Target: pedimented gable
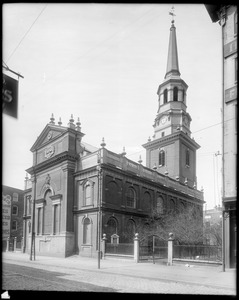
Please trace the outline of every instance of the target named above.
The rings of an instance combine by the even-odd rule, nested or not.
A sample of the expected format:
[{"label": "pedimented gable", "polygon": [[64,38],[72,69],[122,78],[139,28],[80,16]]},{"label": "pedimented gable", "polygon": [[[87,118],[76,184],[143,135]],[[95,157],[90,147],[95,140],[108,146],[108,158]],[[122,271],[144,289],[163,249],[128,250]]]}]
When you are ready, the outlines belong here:
[{"label": "pedimented gable", "polygon": [[51,124],[47,124],[46,126],[31,148],[30,150],[33,152],[34,151],[50,143],[55,140],[56,140],[57,137],[59,137],[66,132],[67,132],[67,128],[65,127],[58,126]]}]

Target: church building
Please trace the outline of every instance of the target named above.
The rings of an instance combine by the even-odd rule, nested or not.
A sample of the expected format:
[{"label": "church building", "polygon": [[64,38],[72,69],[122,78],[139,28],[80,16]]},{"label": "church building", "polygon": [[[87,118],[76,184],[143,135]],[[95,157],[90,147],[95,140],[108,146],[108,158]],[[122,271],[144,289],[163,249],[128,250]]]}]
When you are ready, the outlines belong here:
[{"label": "church building", "polygon": [[31,175],[32,187],[26,191],[25,200],[24,225],[24,243],[26,252],[30,252],[33,236],[36,255],[60,256],[65,257],[75,254],[86,256],[96,256],[99,248],[99,242],[105,232],[107,238],[107,242],[111,242],[113,235],[117,236],[117,243],[124,243],[131,242],[139,223],[150,215],[151,211],[156,207],[166,213],[170,210],[182,210],[191,205],[197,208],[199,214],[203,219],[203,192],[197,189],[196,166],[196,150],[200,147],[191,136],[190,125],[191,119],[186,107],[187,84],[180,78],[176,37],[176,29],[172,20],[170,31],[167,68],[164,80],[158,87],[158,112],[153,124],[154,132],[153,140],[149,140],[143,146],[146,150],[146,166],[142,165],[141,158],[137,163],[127,158],[125,152],[117,154],[107,149],[103,139],[99,149],[84,142],[84,136],[79,119],[75,122],[72,115],[67,126],[62,126],[61,119],[57,124],[53,115],[31,148],[33,156],[33,166],[26,170]]}]

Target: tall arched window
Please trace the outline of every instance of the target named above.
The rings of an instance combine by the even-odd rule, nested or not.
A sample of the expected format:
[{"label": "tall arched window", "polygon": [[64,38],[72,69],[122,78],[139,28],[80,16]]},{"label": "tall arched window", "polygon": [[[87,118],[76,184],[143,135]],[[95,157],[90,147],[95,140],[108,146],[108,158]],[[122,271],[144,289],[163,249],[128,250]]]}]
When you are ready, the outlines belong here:
[{"label": "tall arched window", "polygon": [[52,201],[50,197],[52,193],[50,192],[52,191],[48,190],[45,195],[45,201],[44,210],[43,233],[46,234],[51,234],[52,232]]},{"label": "tall arched window", "polygon": [[160,150],[159,155],[159,166],[164,166],[165,164],[165,151],[164,150]]},{"label": "tall arched window", "polygon": [[128,220],[126,227],[126,238],[128,242],[132,242],[134,238],[136,229],[136,226],[134,220],[130,219],[131,220]]},{"label": "tall arched window", "polygon": [[91,186],[88,182],[88,184],[86,184],[85,189],[85,205],[88,206],[86,205],[91,205],[92,200],[91,199]]},{"label": "tall arched window", "polygon": [[175,203],[173,199],[170,199],[170,201],[169,206],[171,211],[175,211]]},{"label": "tall arched window", "polygon": [[127,191],[126,196],[126,206],[131,208],[135,208],[136,206],[136,193],[134,189],[130,187]]},{"label": "tall arched window", "polygon": [[190,166],[190,152],[188,148],[186,151],[186,166]]},{"label": "tall arched window", "polygon": [[175,87],[173,89],[173,101],[178,101],[178,89],[179,88]]},{"label": "tall arched window", "polygon": [[88,206],[93,204],[94,198],[94,182],[90,180],[85,180],[87,181],[83,183],[83,206]]},{"label": "tall arched window", "polygon": [[111,217],[110,217],[106,225],[106,232],[107,238],[110,242],[110,239],[113,234],[117,234],[117,222],[115,218]]},{"label": "tall arched window", "polygon": [[156,207],[157,213],[163,213],[164,203],[164,201],[162,197],[160,196],[159,196],[156,201]]},{"label": "tall arched window", "polygon": [[168,91],[166,88],[163,93],[163,104],[166,104],[168,101]]},{"label": "tall arched window", "polygon": [[149,192],[147,191],[146,191],[143,196],[143,205],[142,205],[144,210],[146,211],[150,211],[151,207],[151,196]]},{"label": "tall arched window", "polygon": [[112,204],[116,204],[118,205],[120,201],[119,194],[119,190],[118,186],[115,181],[110,181],[106,186],[106,202],[108,202]]},{"label": "tall arched window", "polygon": [[85,218],[83,222],[83,244],[91,244],[91,222],[89,218]]}]

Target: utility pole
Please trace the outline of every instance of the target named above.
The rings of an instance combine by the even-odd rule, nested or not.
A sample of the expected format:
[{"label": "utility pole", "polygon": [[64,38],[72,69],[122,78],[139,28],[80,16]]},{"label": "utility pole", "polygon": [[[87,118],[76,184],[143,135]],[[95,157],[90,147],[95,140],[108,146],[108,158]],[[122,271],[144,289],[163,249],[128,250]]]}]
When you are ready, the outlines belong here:
[{"label": "utility pole", "polygon": [[31,239],[31,243],[30,256],[30,260],[32,260],[32,255],[34,260],[35,260],[35,209],[36,193],[36,178],[35,169],[33,169],[33,173],[34,189],[33,204],[32,219],[32,224]]},{"label": "utility pole", "polygon": [[[96,168],[98,172],[97,176],[98,178],[98,269],[100,269],[101,250],[101,171],[102,173],[101,164],[101,149],[99,149],[98,153],[98,157],[97,162],[98,164]],[[102,141],[101,146],[104,147],[105,145],[104,141]]]}]

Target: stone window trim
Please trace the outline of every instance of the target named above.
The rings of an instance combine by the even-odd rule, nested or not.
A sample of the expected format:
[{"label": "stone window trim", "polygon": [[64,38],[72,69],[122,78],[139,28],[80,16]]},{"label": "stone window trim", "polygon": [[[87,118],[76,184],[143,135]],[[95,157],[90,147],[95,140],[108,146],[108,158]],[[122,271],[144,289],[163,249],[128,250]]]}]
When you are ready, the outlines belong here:
[{"label": "stone window trim", "polygon": [[135,189],[131,186],[129,186],[126,193],[126,206],[130,208],[136,208],[136,193]]},{"label": "stone window trim", "polygon": [[[51,234],[54,235],[55,235],[57,231],[59,234],[60,230],[60,224],[61,206],[62,194],[57,194],[49,197],[52,201],[52,207],[53,205],[52,214],[52,227]],[[42,209],[41,218],[41,223],[40,221],[41,227],[40,229],[38,226],[39,222],[38,218],[39,214],[37,210],[36,216],[37,220],[36,219],[37,228],[39,229],[37,233],[39,235],[44,235],[43,231],[44,221],[44,212],[46,200],[43,198],[36,200],[36,209]],[[59,205],[58,214],[58,218],[59,222],[58,226],[59,226],[56,230],[55,225],[55,213],[54,215],[56,205]]]},{"label": "stone window trim", "polygon": [[161,167],[165,166],[165,152],[162,148],[159,152],[159,167]]},{"label": "stone window trim", "polygon": [[[83,218],[82,221],[82,242],[83,246],[92,246],[92,228],[93,222],[91,218],[86,214]],[[87,232],[87,230],[88,228],[89,230],[89,232]],[[86,230],[86,226],[88,226],[88,227]]]},{"label": "stone window trim", "polygon": [[[83,195],[83,201],[82,205],[85,206],[92,206],[94,202],[94,186],[95,182],[91,181],[93,180],[88,179],[86,180],[82,183]],[[88,187],[89,189],[90,187],[90,194],[88,198],[86,192]]]},{"label": "stone window trim", "polygon": [[166,104],[168,101],[168,89],[166,88],[163,93],[163,104]]}]

